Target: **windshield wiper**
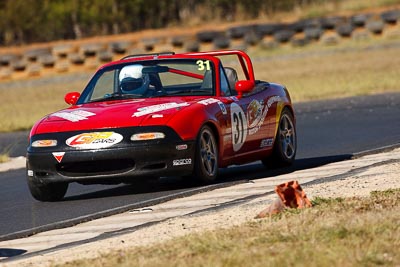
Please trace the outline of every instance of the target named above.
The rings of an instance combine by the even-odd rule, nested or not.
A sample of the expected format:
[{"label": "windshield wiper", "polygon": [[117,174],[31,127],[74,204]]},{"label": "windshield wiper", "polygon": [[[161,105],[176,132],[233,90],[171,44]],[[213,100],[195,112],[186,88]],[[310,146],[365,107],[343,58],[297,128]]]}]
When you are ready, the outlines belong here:
[{"label": "windshield wiper", "polygon": [[212,94],[212,90],[208,89],[190,89],[188,90],[181,90],[172,92],[168,92],[167,95],[177,95],[182,94],[186,95],[194,93],[208,93],[208,95],[210,95]]},{"label": "windshield wiper", "polygon": [[118,100],[134,98],[140,98],[144,96],[140,94],[126,94],[118,93],[114,93],[112,94],[107,94],[102,98],[101,99],[97,99],[90,101],[90,103],[97,102],[107,101],[112,100]]}]

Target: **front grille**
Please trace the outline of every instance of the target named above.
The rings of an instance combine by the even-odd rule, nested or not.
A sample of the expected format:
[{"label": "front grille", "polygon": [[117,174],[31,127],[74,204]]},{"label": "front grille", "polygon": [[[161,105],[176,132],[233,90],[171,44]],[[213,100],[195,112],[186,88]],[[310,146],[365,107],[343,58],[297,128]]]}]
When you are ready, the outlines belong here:
[{"label": "front grille", "polygon": [[68,176],[76,177],[87,176],[106,175],[123,173],[131,170],[135,168],[135,162],[130,159],[120,159],[116,160],[106,160],[88,161],[68,163],[58,164],[56,168],[61,175]]}]

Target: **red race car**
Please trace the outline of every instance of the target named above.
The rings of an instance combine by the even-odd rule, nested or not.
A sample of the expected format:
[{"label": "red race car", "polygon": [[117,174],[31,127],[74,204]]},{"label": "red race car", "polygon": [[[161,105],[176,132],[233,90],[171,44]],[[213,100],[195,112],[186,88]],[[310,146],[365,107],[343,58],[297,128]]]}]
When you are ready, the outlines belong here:
[{"label": "red race car", "polygon": [[133,55],[100,67],[81,94],[73,91],[65,96],[65,100],[71,107],[48,115],[36,123],[31,130],[27,158],[27,180],[32,196],[39,201],[56,201],[63,198],[70,183],[129,183],[140,177],[191,176],[203,182],[211,182],[217,178],[219,168],[261,160],[265,165],[276,166],[290,165],[295,159],[296,143],[295,116],[288,91],[284,86],[255,79],[252,63],[248,55],[237,50],[176,54],[168,53]]}]

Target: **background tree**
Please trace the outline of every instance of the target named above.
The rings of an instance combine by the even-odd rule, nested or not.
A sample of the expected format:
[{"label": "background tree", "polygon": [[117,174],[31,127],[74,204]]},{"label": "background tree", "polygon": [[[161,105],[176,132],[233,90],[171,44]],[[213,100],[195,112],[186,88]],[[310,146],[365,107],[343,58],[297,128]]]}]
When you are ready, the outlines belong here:
[{"label": "background tree", "polygon": [[0,45],[17,45],[35,42],[43,42],[64,39],[78,39],[91,36],[123,33],[152,28],[161,28],[173,25],[192,25],[193,21],[209,23],[216,22],[233,21],[237,19],[255,18],[263,14],[270,14],[282,10],[290,10],[307,5],[323,2],[338,2],[343,0],[219,0],[167,0],[163,1],[155,0],[0,0]]}]

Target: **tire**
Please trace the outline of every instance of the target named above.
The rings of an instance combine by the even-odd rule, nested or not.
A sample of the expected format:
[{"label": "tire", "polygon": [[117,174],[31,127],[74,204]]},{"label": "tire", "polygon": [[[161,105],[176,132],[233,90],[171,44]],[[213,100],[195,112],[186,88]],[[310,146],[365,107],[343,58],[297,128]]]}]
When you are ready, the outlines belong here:
[{"label": "tire", "polygon": [[205,43],[209,43],[213,41],[214,39],[222,34],[223,34],[223,32],[217,31],[200,31],[202,32],[198,32],[196,36],[197,36],[198,41]]},{"label": "tire", "polygon": [[194,175],[198,181],[205,183],[209,183],[217,179],[218,172],[218,147],[216,139],[213,132],[209,126],[203,126],[197,138],[196,145]]},{"label": "tire", "polygon": [[104,50],[100,51],[99,50],[98,56],[99,60],[104,63],[107,62],[108,62],[112,61],[113,57],[113,55],[110,51]]},{"label": "tire", "polygon": [[128,50],[128,48],[133,44],[129,41],[118,41],[111,43],[110,46],[113,53],[120,54],[125,54]]},{"label": "tire", "polygon": [[367,22],[366,27],[368,30],[374,34],[380,34],[382,33],[384,28],[384,24],[383,21],[379,20],[371,20]]},{"label": "tire", "polygon": [[170,41],[172,45],[172,46],[182,48],[180,47],[184,47],[185,42],[189,39],[188,36],[183,35],[179,35],[177,36],[172,36],[171,40]]},{"label": "tire", "polygon": [[247,32],[252,31],[253,26],[249,25],[245,25],[243,26],[236,26],[232,27],[227,30],[227,34],[230,38],[235,39],[240,39],[244,37]]},{"label": "tire", "polygon": [[317,28],[306,28],[304,31],[305,39],[310,40],[319,40],[323,33],[323,30],[321,28],[315,27]]},{"label": "tire", "polygon": [[28,186],[32,196],[37,200],[45,202],[52,202],[62,200],[65,195],[67,191],[68,187],[68,183],[40,183],[36,181],[32,177],[28,177]]},{"label": "tire", "polygon": [[294,162],[296,154],[297,148],[297,138],[293,115],[288,109],[284,109],[280,117],[272,155],[262,160],[262,163],[267,167],[274,167],[272,168],[290,166]]},{"label": "tire", "polygon": [[276,32],[274,35],[275,40],[280,43],[284,43],[289,42],[291,38],[295,35],[295,32],[291,30],[283,30]]},{"label": "tire", "polygon": [[345,23],[341,24],[336,27],[336,31],[340,36],[345,37],[350,37],[353,31],[353,25],[349,23]]},{"label": "tire", "polygon": [[196,41],[189,41],[185,46],[185,50],[188,52],[198,52],[200,49],[200,43]]},{"label": "tire", "polygon": [[336,28],[336,26],[346,21],[346,18],[341,16],[334,16],[332,17],[328,17],[320,19],[321,28],[327,30],[332,30]]},{"label": "tire", "polygon": [[47,68],[54,67],[56,59],[55,58],[52,54],[43,54],[38,57],[38,61],[42,64],[42,66]]},{"label": "tire", "polygon": [[96,54],[100,51],[101,47],[101,45],[97,43],[87,43],[89,44],[84,44],[80,46],[80,50],[85,57],[92,57],[96,56]]},{"label": "tire", "polygon": [[364,27],[367,21],[371,16],[370,14],[360,14],[352,16],[350,20],[351,20],[352,25],[356,27]]},{"label": "tire", "polygon": [[277,31],[282,30],[286,27],[285,26],[284,24],[260,24],[255,27],[255,29],[256,33],[262,37],[266,35],[272,35],[276,33]]},{"label": "tire", "polygon": [[229,48],[230,44],[230,39],[228,37],[224,36],[218,36],[220,37],[216,37],[213,41],[214,47],[217,49],[225,49]]},{"label": "tire", "polygon": [[400,18],[400,10],[388,10],[390,11],[386,11],[382,13],[381,12],[381,17],[384,22],[387,23],[392,24],[396,24]]},{"label": "tire", "polygon": [[291,45],[295,47],[302,47],[308,44],[309,43],[309,39],[305,38],[292,38],[291,41]]},{"label": "tire", "polygon": [[250,45],[256,45],[261,41],[262,37],[260,35],[253,31],[248,31],[244,36],[244,43]]}]

